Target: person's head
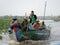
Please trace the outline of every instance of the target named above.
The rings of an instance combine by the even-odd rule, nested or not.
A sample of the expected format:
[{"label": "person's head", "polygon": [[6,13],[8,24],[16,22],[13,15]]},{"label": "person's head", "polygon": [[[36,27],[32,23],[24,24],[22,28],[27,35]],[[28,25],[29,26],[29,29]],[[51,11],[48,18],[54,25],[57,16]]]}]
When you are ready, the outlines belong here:
[{"label": "person's head", "polygon": [[42,25],[45,25],[44,21],[43,20]]},{"label": "person's head", "polygon": [[17,16],[14,16],[13,19],[14,21],[17,20]]},{"label": "person's head", "polygon": [[27,21],[27,19],[28,18],[24,17],[24,21]]},{"label": "person's head", "polygon": [[34,15],[34,11],[31,11],[31,15]]}]

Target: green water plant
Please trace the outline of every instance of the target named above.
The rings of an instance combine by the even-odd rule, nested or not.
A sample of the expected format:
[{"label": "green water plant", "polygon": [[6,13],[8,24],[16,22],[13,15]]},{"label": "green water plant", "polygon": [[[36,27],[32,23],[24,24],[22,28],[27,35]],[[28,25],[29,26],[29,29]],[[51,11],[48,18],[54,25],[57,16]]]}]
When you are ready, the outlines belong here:
[{"label": "green water plant", "polygon": [[2,36],[0,36],[0,40],[2,40]]}]

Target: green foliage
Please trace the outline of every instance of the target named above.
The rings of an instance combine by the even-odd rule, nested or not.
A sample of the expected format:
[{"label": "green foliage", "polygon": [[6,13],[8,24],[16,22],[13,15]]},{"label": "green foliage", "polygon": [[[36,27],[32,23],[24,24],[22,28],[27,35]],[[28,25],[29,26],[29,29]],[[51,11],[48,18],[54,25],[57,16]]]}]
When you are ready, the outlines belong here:
[{"label": "green foliage", "polygon": [[53,20],[56,21],[60,21],[60,15],[59,17],[57,17]]},{"label": "green foliage", "polygon": [[10,20],[8,19],[4,19],[0,20],[0,35],[3,31],[4,33],[8,31],[9,30],[7,30],[10,25]]},{"label": "green foliage", "polygon": [[7,29],[10,25],[10,20],[0,20],[0,30]]},{"label": "green foliage", "polygon": [[2,40],[2,36],[0,36],[0,40]]},{"label": "green foliage", "polygon": [[[6,30],[10,27],[10,23],[12,19],[12,17],[3,17],[5,18],[1,18],[0,21],[0,34],[3,32],[7,32],[9,30]],[[22,22],[23,18],[23,17],[20,18],[19,16],[19,22]]]}]

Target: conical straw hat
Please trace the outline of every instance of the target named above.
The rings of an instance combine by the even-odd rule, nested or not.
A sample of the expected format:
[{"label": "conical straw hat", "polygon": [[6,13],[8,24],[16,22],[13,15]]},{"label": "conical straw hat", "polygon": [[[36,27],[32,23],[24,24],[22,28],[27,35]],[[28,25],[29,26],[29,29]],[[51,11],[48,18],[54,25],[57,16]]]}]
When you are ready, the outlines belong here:
[{"label": "conical straw hat", "polygon": [[39,21],[39,19],[36,19],[36,21]]}]

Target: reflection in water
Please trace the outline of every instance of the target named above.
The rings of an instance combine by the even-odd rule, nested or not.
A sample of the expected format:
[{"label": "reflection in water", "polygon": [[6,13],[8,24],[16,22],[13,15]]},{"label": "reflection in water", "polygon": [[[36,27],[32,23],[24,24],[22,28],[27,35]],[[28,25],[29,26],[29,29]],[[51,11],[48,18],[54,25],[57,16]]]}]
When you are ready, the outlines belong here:
[{"label": "reflection in water", "polygon": [[39,42],[32,45],[50,45],[50,42],[48,42],[42,41],[44,42]]},{"label": "reflection in water", "polygon": [[41,42],[37,42],[33,43],[34,42],[30,43],[22,43],[22,42],[19,44],[18,43],[12,44],[10,42],[10,45],[46,45],[50,45],[50,42],[46,42],[45,41]]},{"label": "reflection in water", "polygon": [[1,35],[3,36],[3,40],[1,41],[0,42],[1,45],[59,45],[60,41],[60,22],[54,22],[50,20],[51,21],[46,21],[44,22],[48,25],[49,24],[51,24],[52,29],[51,30],[51,38],[47,41],[28,41],[28,43],[20,42],[20,43],[11,39],[12,40],[9,39],[8,34],[3,35],[5,34]]}]

